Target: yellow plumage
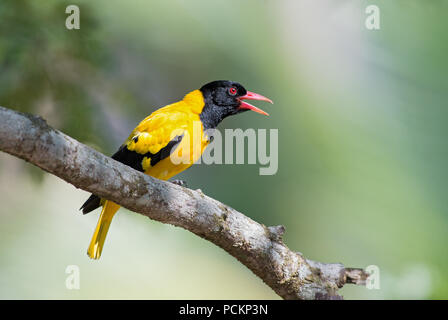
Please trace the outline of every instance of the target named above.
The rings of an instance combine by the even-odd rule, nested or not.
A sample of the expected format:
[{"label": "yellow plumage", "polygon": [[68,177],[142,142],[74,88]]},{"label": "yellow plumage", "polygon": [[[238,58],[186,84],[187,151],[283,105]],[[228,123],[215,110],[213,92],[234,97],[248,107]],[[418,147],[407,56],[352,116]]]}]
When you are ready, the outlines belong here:
[{"label": "yellow plumage", "polygon": [[99,259],[101,255],[102,249],[103,248],[107,233],[113,217],[120,207],[120,206],[111,201],[104,201],[103,207],[93,236],[87,252],[88,256],[93,259]]},{"label": "yellow plumage", "polygon": [[[173,151],[175,153],[182,149],[183,157],[187,156],[190,161],[187,163],[176,164],[172,162],[169,156],[159,161],[153,167],[151,164],[151,156],[144,156],[141,165],[145,173],[158,179],[167,180],[188,168],[199,159],[208,143],[207,139],[193,139],[198,136],[203,137],[203,128],[199,116],[204,106],[204,100],[201,91],[195,90],[186,95],[182,101],[166,106],[154,112],[142,121],[132,132],[124,144],[128,150],[143,155],[150,153],[154,155],[167,145],[176,136],[183,135],[183,138]],[[120,207],[111,201],[104,200],[101,214],[87,253],[90,258],[95,259],[100,258],[106,235],[113,217]]]}]

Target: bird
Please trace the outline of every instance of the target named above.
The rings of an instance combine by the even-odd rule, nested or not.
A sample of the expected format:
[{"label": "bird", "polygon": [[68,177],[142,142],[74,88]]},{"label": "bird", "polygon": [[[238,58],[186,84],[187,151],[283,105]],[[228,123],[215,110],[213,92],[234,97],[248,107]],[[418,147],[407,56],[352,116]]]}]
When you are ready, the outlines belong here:
[{"label": "bird", "polygon": [[[155,111],[140,122],[125,141],[111,158],[148,175],[163,180],[168,180],[188,168],[199,159],[211,140],[206,138],[193,140],[192,144],[197,143],[201,145],[190,145],[188,140],[188,146],[183,145],[186,136],[193,137],[193,129],[195,122],[200,124],[201,135],[205,136],[208,129],[215,129],[225,118],[251,110],[258,113],[268,116],[266,112],[250,104],[245,100],[258,100],[273,103],[270,99],[256,93],[248,91],[238,82],[226,80],[218,80],[207,83],[200,88],[187,93],[180,101],[170,104]],[[86,254],[92,259],[99,259],[101,255],[108,230],[114,216],[121,206],[111,201],[104,199],[92,194],[81,207],[82,213],[86,214],[102,206],[98,222]],[[175,162],[170,160],[170,155],[182,147],[187,150],[190,161]]]}]

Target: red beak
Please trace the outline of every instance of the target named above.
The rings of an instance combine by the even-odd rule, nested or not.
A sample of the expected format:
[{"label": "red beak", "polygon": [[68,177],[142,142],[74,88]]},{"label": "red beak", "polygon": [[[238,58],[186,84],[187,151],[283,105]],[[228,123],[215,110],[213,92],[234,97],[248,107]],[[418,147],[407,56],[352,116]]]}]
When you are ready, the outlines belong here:
[{"label": "red beak", "polygon": [[239,109],[248,109],[264,115],[269,116],[269,114],[262,110],[246,102],[245,102],[241,100],[254,100],[265,101],[270,103],[273,104],[272,100],[269,99],[259,94],[248,91],[247,91],[246,95],[242,96],[239,98],[240,102],[240,106]]}]

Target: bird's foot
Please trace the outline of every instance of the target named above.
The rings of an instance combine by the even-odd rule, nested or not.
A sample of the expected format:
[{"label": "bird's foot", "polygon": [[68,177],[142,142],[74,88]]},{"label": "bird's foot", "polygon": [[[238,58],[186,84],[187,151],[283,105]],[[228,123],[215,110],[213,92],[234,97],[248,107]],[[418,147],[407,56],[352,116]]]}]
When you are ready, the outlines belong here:
[{"label": "bird's foot", "polygon": [[169,181],[172,183],[183,187],[187,187],[187,182],[184,180],[180,180],[176,179],[176,180]]}]

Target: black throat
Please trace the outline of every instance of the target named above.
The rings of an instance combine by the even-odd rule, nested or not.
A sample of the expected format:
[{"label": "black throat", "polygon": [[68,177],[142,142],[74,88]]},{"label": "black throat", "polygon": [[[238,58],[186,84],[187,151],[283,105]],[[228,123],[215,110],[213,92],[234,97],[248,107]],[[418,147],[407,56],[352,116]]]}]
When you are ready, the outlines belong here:
[{"label": "black throat", "polygon": [[215,129],[223,119],[229,115],[229,111],[226,107],[219,106],[214,103],[213,98],[209,92],[202,92],[204,97],[204,106],[200,115],[200,119],[203,125],[203,130],[211,129]]}]

